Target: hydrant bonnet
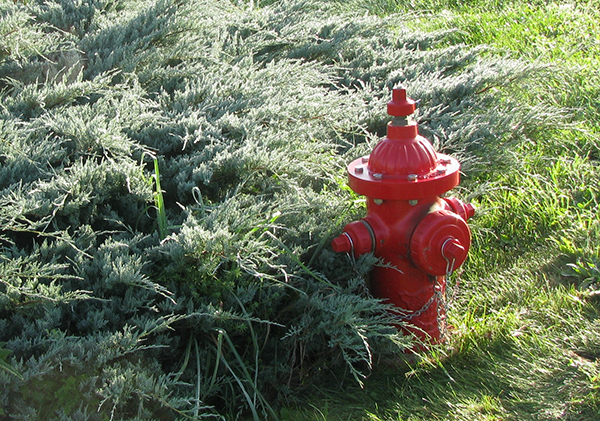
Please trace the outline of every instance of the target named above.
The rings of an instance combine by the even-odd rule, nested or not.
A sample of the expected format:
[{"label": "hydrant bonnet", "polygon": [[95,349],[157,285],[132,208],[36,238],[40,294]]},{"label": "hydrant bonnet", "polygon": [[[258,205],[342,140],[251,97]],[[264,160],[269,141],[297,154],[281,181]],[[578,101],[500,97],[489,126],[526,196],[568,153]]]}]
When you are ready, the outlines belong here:
[{"label": "hydrant bonnet", "polygon": [[[349,185],[356,193],[385,200],[411,200],[440,195],[450,190],[459,184],[459,175],[460,165],[453,157],[437,153],[429,141],[418,134],[418,123],[405,121],[400,126],[391,122],[387,127],[387,136],[377,144],[368,158],[357,159],[349,165]],[[394,89],[392,101],[388,103],[388,113],[395,117],[406,117],[415,110],[415,101],[406,98],[405,89]]]}]

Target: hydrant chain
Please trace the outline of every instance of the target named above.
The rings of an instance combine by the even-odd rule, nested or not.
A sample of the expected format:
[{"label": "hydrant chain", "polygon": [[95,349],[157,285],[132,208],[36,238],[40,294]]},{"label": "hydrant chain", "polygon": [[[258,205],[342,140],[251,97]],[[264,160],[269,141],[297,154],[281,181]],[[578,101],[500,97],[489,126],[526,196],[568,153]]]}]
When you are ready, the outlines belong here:
[{"label": "hydrant chain", "polygon": [[341,235],[345,235],[345,236],[348,240],[350,244],[350,250],[349,255],[351,259],[352,262],[355,262],[354,251],[354,243],[351,236],[346,232],[345,232]]},{"label": "hydrant chain", "polygon": [[438,302],[436,314],[436,319],[441,340],[445,339],[446,328],[446,324],[447,304],[445,297],[445,291],[442,291],[442,286],[438,282],[434,290],[434,297],[436,297]]},{"label": "hydrant chain", "polygon": [[435,294],[430,297],[430,298],[421,308],[415,311],[411,312],[408,310],[401,309],[397,311],[399,312],[403,312],[403,313],[399,318],[403,321],[407,321],[420,316],[430,308],[430,307],[436,299],[437,298]]},{"label": "hydrant chain", "polygon": [[446,261],[446,278],[449,279],[449,277],[454,271],[454,266],[456,261],[455,257],[451,259],[446,256],[446,245],[450,243],[450,242],[457,241],[453,238],[448,238],[443,244],[441,249],[442,251],[442,255]]}]

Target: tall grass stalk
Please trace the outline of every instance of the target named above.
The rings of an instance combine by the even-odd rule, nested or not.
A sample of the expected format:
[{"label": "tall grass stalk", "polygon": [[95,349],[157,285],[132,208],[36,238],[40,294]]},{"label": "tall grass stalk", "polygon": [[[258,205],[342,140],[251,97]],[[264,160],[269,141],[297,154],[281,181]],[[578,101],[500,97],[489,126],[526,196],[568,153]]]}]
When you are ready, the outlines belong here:
[{"label": "tall grass stalk", "polygon": [[154,158],[154,173],[152,176],[154,183],[155,190],[154,191],[154,201],[156,209],[157,215],[157,220],[158,230],[160,238],[164,240],[168,234],[168,224],[165,207],[164,199],[160,181],[160,175],[158,159]]}]

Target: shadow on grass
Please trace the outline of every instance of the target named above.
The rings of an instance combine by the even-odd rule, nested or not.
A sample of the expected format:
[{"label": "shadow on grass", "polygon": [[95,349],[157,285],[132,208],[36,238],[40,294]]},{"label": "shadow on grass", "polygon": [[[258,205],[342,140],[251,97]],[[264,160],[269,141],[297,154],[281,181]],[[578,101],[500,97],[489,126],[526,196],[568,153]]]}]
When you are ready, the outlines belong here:
[{"label": "shadow on grass", "polygon": [[314,391],[310,403],[313,410],[282,413],[282,419],[365,420],[429,420],[433,419],[454,420],[538,420],[543,419],[592,420],[598,413],[600,402],[597,392],[585,386],[587,372],[593,364],[598,370],[598,363],[579,357],[579,361],[573,361],[574,353],[550,356],[538,355],[516,341],[504,338],[495,341],[477,350],[428,361],[427,357],[412,366],[403,361],[394,366],[377,366],[362,390],[356,385],[344,388],[334,383],[322,385]]},{"label": "shadow on grass", "polygon": [[[513,261],[513,265],[468,285],[463,293],[469,295],[472,300],[457,307],[456,327],[448,342],[411,364],[401,358],[395,363],[375,363],[373,372],[362,389],[356,385],[332,380],[315,387],[308,401],[312,408],[281,419],[308,420],[460,420],[597,420],[600,413],[600,296],[580,287],[583,282],[597,275],[589,243],[594,235],[589,233],[575,245],[548,246]],[[565,270],[577,262],[575,276],[565,276]]]}]

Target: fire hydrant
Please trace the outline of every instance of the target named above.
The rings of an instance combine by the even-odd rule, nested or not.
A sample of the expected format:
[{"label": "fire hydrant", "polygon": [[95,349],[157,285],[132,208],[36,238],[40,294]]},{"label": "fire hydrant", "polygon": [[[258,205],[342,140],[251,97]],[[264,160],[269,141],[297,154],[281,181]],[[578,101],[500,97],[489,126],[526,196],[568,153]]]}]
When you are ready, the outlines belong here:
[{"label": "fire hydrant", "polygon": [[416,109],[416,102],[407,97],[405,89],[393,89],[393,100],[387,104],[387,113],[394,117],[387,127],[387,136],[378,142],[369,156],[360,157],[348,165],[349,186],[358,194],[366,196],[367,214],[364,218],[346,225],[343,234],[332,241],[333,251],[349,253],[355,257],[371,252],[382,262],[372,267],[369,289],[372,296],[393,304],[400,325],[425,343],[437,343],[442,342],[446,316],[446,278],[465,261],[471,242],[471,234],[466,220],[475,214],[474,206],[453,197],[440,197],[458,185],[460,164],[452,157],[436,152],[430,142],[418,134],[418,124],[408,118]]}]

